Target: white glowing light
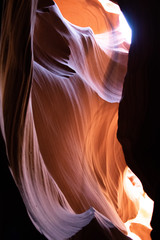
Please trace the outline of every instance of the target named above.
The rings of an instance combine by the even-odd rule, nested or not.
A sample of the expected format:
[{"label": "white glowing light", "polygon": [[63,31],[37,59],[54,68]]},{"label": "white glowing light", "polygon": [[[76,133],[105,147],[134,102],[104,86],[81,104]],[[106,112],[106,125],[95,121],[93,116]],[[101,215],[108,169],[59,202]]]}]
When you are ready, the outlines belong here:
[{"label": "white glowing light", "polygon": [[119,19],[121,30],[123,34],[123,35],[128,43],[131,43],[132,35],[132,31],[128,23],[127,22],[127,21],[124,16],[122,12],[121,11],[121,15],[120,13]]},{"label": "white glowing light", "polygon": [[119,15],[119,22],[120,30],[122,33],[126,41],[126,42],[130,44],[131,42],[132,35],[132,31],[130,27],[127,22],[127,21],[124,16],[120,9],[120,7],[116,4],[108,0],[98,0],[102,5],[105,10],[110,13],[117,14]]},{"label": "white glowing light", "polygon": [[119,6],[116,4],[108,0],[98,0],[102,5],[104,9],[108,12],[116,14],[120,14],[121,11],[120,10]]}]

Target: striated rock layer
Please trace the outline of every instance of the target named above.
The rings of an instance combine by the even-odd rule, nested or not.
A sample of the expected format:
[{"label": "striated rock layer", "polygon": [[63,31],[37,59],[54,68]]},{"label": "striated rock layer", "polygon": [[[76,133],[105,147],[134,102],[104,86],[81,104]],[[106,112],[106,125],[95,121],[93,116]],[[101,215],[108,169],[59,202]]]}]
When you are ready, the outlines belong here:
[{"label": "striated rock layer", "polygon": [[[18,1],[9,1],[5,4],[2,21],[1,35],[0,76],[0,121],[2,134],[4,139],[11,172],[20,192],[31,220],[37,229],[48,239],[98,239],[129,239],[125,222],[136,217],[141,207],[140,202],[144,197],[143,187],[135,175],[127,167],[121,146],[117,139],[118,108],[121,97],[124,77],[126,73],[129,45],[129,41],[122,26],[126,25],[123,15],[117,5],[107,1],[88,0],[74,1],[58,1],[45,4],[43,0],[38,2],[38,10],[36,1],[29,0],[26,2]],[[140,237],[144,235],[146,240],[151,230],[140,223],[134,223],[130,229],[138,235],[134,228],[140,227]]]}]

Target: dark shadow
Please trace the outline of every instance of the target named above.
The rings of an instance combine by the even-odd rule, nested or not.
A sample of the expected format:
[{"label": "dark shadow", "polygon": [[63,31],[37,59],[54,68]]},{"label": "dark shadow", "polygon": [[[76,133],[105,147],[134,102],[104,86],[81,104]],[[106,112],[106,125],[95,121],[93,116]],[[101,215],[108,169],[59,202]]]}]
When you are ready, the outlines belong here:
[{"label": "dark shadow", "polygon": [[29,218],[25,207],[19,192],[13,179],[9,169],[8,166],[8,162],[5,149],[5,145],[1,133],[0,135],[0,168],[1,172],[0,177],[0,190],[1,188],[0,197],[0,208],[1,206],[0,213],[0,239],[3,240],[33,240],[31,239],[38,240],[46,240],[46,238],[39,233],[33,225],[30,219]]}]

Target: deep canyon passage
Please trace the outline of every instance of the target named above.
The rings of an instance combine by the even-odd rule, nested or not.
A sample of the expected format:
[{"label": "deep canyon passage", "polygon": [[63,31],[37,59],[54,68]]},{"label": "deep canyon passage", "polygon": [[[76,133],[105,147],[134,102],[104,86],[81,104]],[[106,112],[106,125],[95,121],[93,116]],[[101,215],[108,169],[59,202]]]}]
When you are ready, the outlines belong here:
[{"label": "deep canyon passage", "polygon": [[158,15],[155,5],[146,0],[145,11],[143,1],[131,1],[119,0],[117,4],[107,0],[76,0],[36,1],[32,0],[24,1],[4,1],[1,23],[0,50],[0,107],[1,147],[0,152],[2,173],[1,178],[2,200],[2,239],[46,239],[50,240],[77,239],[121,239],[147,240],[151,239],[151,227],[150,223],[153,210],[153,201],[155,201],[155,207],[152,222],[152,240],[159,231],[159,170],[158,165],[159,137],[158,92],[159,86],[157,74],[158,70],[159,38],[157,27]]}]

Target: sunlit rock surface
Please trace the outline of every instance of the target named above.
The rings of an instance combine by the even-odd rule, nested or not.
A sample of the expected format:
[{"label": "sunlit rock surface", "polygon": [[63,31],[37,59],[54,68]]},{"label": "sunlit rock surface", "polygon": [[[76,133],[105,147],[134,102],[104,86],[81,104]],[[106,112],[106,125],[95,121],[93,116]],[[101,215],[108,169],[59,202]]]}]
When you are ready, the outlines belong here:
[{"label": "sunlit rock surface", "polygon": [[[152,203],[145,194],[141,183],[127,166],[125,160],[121,146],[117,139],[117,127],[119,102],[121,98],[124,78],[126,74],[130,39],[126,33],[124,18],[118,6],[108,1],[86,0],[76,1],[57,1],[48,6],[42,6],[40,1],[37,10],[36,1],[28,0],[25,4],[20,0],[7,2],[3,17],[1,38],[0,75],[1,80],[0,87],[0,117],[1,129],[5,143],[11,172],[21,194],[29,215],[36,228],[48,239],[98,239],[129,239],[128,235],[135,239],[150,239],[150,229],[149,225],[152,209],[148,213],[141,203],[147,199],[152,206]],[[127,33],[131,34],[129,27]]]}]

